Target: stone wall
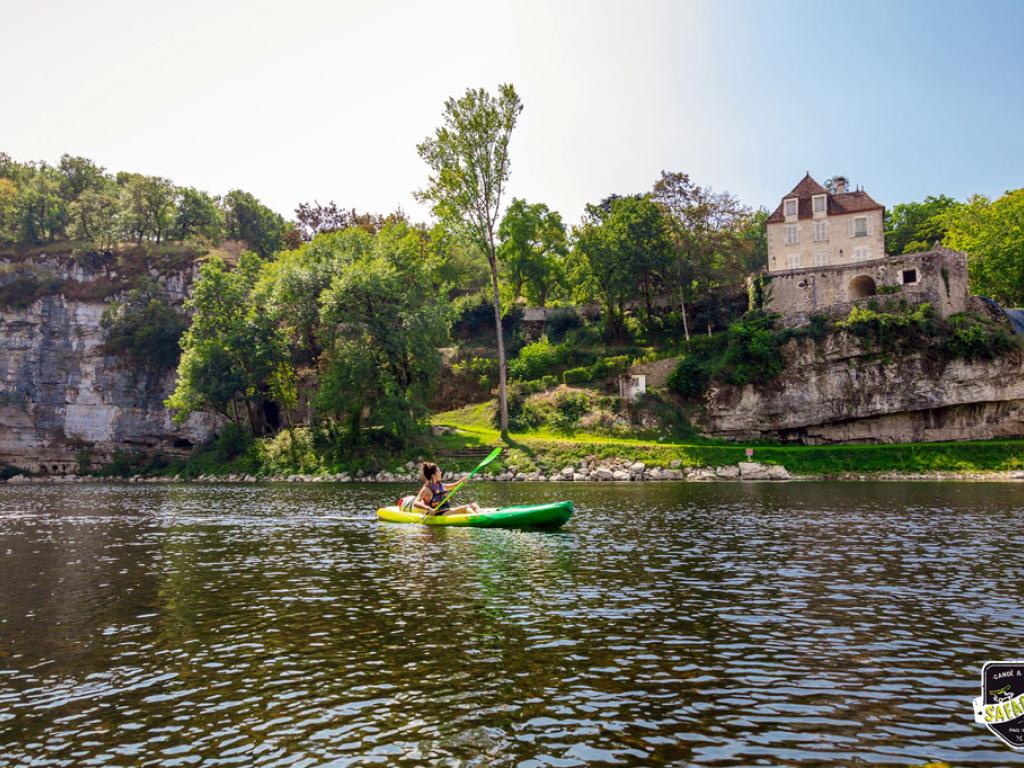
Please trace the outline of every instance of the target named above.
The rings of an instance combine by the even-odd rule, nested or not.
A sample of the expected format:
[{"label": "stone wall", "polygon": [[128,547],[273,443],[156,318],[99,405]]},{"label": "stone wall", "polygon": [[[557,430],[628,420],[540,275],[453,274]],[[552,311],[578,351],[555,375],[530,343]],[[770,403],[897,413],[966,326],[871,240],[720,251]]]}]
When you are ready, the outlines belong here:
[{"label": "stone wall", "polygon": [[[66,254],[33,260],[64,282],[61,290],[38,299],[25,309],[0,309],[0,463],[9,463],[33,471],[56,473],[74,472],[80,456],[91,455],[94,464],[109,461],[116,450],[183,455],[213,432],[215,421],[208,416],[193,416],[183,425],[174,425],[162,403],[174,388],[174,370],[154,375],[104,352],[100,319],[125,275],[125,264],[114,259],[89,265]],[[171,301],[181,303],[191,284],[195,266],[190,262],[173,271],[154,268],[147,274],[158,281]]]},{"label": "stone wall", "polygon": [[[966,255],[943,248],[938,248],[928,252],[890,257],[843,267],[802,269],[768,275],[765,291],[765,310],[782,314],[785,325],[792,326],[803,324],[811,315],[820,314],[833,317],[845,316],[854,304],[867,302],[881,291],[894,297],[906,297],[909,303],[929,302],[942,318],[966,310],[970,307]],[[904,283],[905,273],[913,273],[913,281]]]},{"label": "stone wall", "polygon": [[857,337],[839,332],[818,343],[810,339],[791,340],[783,349],[787,365],[782,375],[768,386],[716,387],[708,394],[700,423],[702,431],[711,436],[735,439],[772,439],[808,443],[940,441],[1024,436],[1024,355],[1016,353],[994,361],[939,361],[921,352],[888,357],[864,348]]}]

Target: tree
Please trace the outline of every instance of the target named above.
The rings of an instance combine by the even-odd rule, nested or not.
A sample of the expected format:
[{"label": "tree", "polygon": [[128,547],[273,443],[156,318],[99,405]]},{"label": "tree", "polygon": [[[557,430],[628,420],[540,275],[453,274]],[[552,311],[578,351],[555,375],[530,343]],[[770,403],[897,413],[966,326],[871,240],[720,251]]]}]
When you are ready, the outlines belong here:
[{"label": "tree", "polygon": [[61,194],[64,199],[70,203],[77,199],[88,190],[99,190],[108,183],[108,177],[104,174],[104,169],[87,158],[63,154],[60,159],[58,166],[58,171],[61,177],[60,182]]},{"label": "tree", "polygon": [[418,234],[406,225],[398,224],[381,231],[372,253],[340,266],[328,289],[321,296],[321,317],[327,341],[324,368],[314,405],[322,414],[347,422],[351,443],[361,442],[364,427],[395,445],[404,443],[425,408],[442,361],[438,349],[447,339],[447,308],[422,297],[433,294],[430,274],[419,259],[409,258],[418,251]]},{"label": "tree", "polygon": [[686,173],[668,173],[663,171],[652,192],[653,198],[670,214],[674,256],[674,266],[685,337],[690,338],[687,306],[699,298],[710,298],[714,289],[742,283],[751,266],[761,259],[767,260],[767,247],[764,216],[760,218],[727,192],[716,193],[709,188],[694,184]]},{"label": "tree", "polygon": [[164,404],[175,413],[175,420],[182,421],[191,413],[206,410],[221,414],[238,426],[247,423],[253,435],[263,432],[262,405],[270,392],[272,381],[280,378],[280,368],[287,365],[287,352],[282,335],[272,317],[253,301],[251,296],[260,268],[260,260],[251,253],[243,253],[238,267],[230,271],[218,256],[203,263],[186,306],[192,313],[191,325],[181,339],[182,354],[178,366],[178,378],[175,390]]},{"label": "tree", "polygon": [[648,321],[652,313],[651,296],[663,273],[670,264],[672,246],[666,219],[660,207],[649,196],[612,197],[600,205],[588,205],[585,221],[576,231],[577,247],[587,260],[594,284],[604,303],[609,333],[619,339],[625,335],[624,318],[626,303],[643,295]]},{"label": "tree", "polygon": [[204,238],[214,244],[218,244],[223,240],[224,216],[215,198],[202,191],[191,187],[178,189],[177,204],[174,226],[175,237],[182,241],[196,237]]},{"label": "tree", "polygon": [[1006,193],[995,201],[979,195],[970,198],[966,204],[949,207],[941,216],[940,226],[946,227],[945,245],[968,254],[968,268],[972,292],[989,296],[1008,306],[1024,306],[1024,188]]},{"label": "tree", "polygon": [[123,173],[118,175],[118,180],[121,185],[120,206],[120,217],[122,228],[127,236],[140,245],[145,239],[152,239],[158,244],[165,239],[172,229],[176,210],[176,189],[171,181],[158,177]]},{"label": "tree", "polygon": [[522,109],[522,103],[511,84],[502,84],[496,97],[482,89],[468,89],[462,98],[446,100],[443,126],[418,146],[418,152],[430,169],[427,188],[417,194],[418,199],[429,202],[435,215],[465,234],[485,255],[490,266],[499,364],[499,408],[501,436],[508,440],[507,370],[503,338],[498,276],[496,235],[504,187],[509,175],[509,146],[511,135]]},{"label": "tree", "polygon": [[15,242],[18,234],[18,191],[16,183],[12,180],[7,178],[0,178],[0,242]]},{"label": "tree", "polygon": [[946,214],[960,205],[955,199],[944,195],[926,197],[924,201],[899,204],[886,211],[885,220],[885,243],[887,252],[893,255],[931,250],[935,242],[941,242],[945,237],[947,229],[947,219]]},{"label": "tree", "polygon": [[160,372],[172,367],[177,363],[181,352],[179,341],[188,324],[187,319],[168,302],[155,281],[149,280],[129,292],[123,301],[113,303],[105,310],[101,320],[105,351],[111,354],[119,355],[152,371]]},{"label": "tree", "polygon": [[110,253],[119,240],[119,203],[116,189],[106,185],[99,188],[91,188],[84,190],[70,206],[70,219],[69,236],[94,251]]},{"label": "tree", "polygon": [[43,164],[24,181],[19,183],[19,194],[17,204],[17,215],[19,222],[19,242],[29,244],[39,244],[52,241],[65,235],[68,221],[68,205],[60,193],[60,182],[58,174],[50,167]]},{"label": "tree", "polygon": [[225,217],[227,238],[245,241],[260,256],[265,258],[284,247],[287,224],[281,216],[264,205],[251,194],[240,190],[234,190],[225,195],[224,202],[226,210]]},{"label": "tree", "polygon": [[512,282],[512,300],[518,299],[525,287],[528,301],[538,306],[544,306],[553,288],[562,281],[562,261],[567,251],[566,231],[559,214],[550,210],[542,203],[529,204],[524,200],[514,198],[508,208],[498,230],[501,243],[498,249],[498,258],[505,267]]}]

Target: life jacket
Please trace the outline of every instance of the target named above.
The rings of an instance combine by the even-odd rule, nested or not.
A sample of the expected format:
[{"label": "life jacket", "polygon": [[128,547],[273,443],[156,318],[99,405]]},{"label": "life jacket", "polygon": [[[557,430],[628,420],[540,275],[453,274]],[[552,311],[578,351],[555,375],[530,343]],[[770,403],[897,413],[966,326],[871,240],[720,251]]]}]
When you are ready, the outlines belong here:
[{"label": "life jacket", "polygon": [[450,503],[446,501],[441,507],[440,505],[446,494],[444,483],[433,484],[428,482],[427,486],[431,491],[432,496],[429,505],[436,510],[441,509],[446,510],[450,509]]}]

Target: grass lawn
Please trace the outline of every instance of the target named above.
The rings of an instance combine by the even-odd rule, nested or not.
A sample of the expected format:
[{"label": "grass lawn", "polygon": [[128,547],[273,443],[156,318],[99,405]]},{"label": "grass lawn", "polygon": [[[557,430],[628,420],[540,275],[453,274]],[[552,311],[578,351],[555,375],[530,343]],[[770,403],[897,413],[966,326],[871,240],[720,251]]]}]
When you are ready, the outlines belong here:
[{"label": "grass lawn", "polygon": [[[538,467],[557,469],[589,456],[629,459],[666,467],[674,459],[686,466],[720,466],[745,460],[745,449],[753,448],[753,460],[768,464],[780,464],[796,475],[829,475],[849,473],[920,472],[991,472],[1024,469],[1024,439],[1011,439],[990,441],[810,446],[697,440],[687,442],[653,441],[579,433],[561,434],[549,431],[533,431],[512,435],[512,447],[503,457],[505,463],[523,470]],[[492,405],[483,403],[437,414],[431,418],[431,424],[456,429],[455,434],[438,437],[438,446],[478,448],[500,445],[499,434],[491,422]]]}]

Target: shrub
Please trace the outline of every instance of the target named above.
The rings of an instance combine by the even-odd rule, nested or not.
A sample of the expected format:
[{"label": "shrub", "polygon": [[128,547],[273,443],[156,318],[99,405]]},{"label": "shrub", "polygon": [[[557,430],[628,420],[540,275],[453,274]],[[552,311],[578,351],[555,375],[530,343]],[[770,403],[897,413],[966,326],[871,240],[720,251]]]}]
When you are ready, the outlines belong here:
[{"label": "shrub", "polygon": [[668,388],[688,400],[695,400],[704,394],[710,381],[710,377],[707,362],[696,357],[683,357],[669,376],[667,382]]},{"label": "shrub", "polygon": [[284,429],[273,437],[259,441],[258,448],[261,466],[275,473],[317,473],[322,467],[314,447],[314,439],[310,430],[305,428]]},{"label": "shrub", "polygon": [[623,373],[629,368],[630,362],[630,357],[625,355],[602,358],[595,362],[591,369],[593,379],[602,379]]},{"label": "shrub", "polygon": [[984,359],[992,359],[1004,355],[1019,346],[1014,338],[1003,328],[986,324],[976,317],[966,314],[959,314],[949,318],[951,329],[950,334],[942,344],[942,353],[949,358],[958,358],[967,360]]},{"label": "shrub", "polygon": [[525,380],[536,379],[543,375],[548,374],[551,370],[564,360],[565,353],[563,349],[557,345],[551,343],[546,335],[534,342],[526,345],[520,350],[519,356],[508,364],[508,370],[510,378]]},{"label": "shrub", "polygon": [[487,357],[473,357],[466,360],[454,363],[452,367],[453,375],[472,377],[476,379],[480,387],[486,389],[492,387],[497,379],[498,363],[496,359]]},{"label": "shrub", "polygon": [[846,319],[836,323],[836,327],[847,331],[866,341],[877,344],[886,351],[894,351],[899,348],[921,346],[928,336],[935,336],[937,330],[933,311],[929,303],[923,303],[912,309],[908,308],[905,303],[881,308],[877,302],[870,302],[867,307],[855,305]]},{"label": "shrub", "polygon": [[562,373],[562,379],[565,384],[570,384],[575,385],[587,383],[593,380],[592,370],[588,367],[577,367],[568,369]]},{"label": "shrub", "polygon": [[565,307],[553,310],[548,317],[546,324],[546,329],[549,335],[556,339],[563,339],[568,332],[573,331],[582,327],[583,322],[577,310],[573,307]]},{"label": "shrub", "polygon": [[176,365],[181,352],[179,342],[188,325],[187,319],[168,302],[154,282],[147,283],[129,292],[124,302],[112,304],[105,310],[100,323],[104,334],[104,352],[124,357],[144,367],[158,371],[165,370]]},{"label": "shrub", "polygon": [[586,394],[582,393],[563,392],[558,394],[554,400],[554,413],[551,420],[554,427],[562,431],[571,431],[590,408],[590,399]]},{"label": "shrub", "polygon": [[724,382],[737,386],[742,386],[749,383],[764,383],[773,379],[784,369],[780,339],[773,329],[774,317],[752,312],[730,325],[726,333],[726,347],[721,363],[721,374]]}]

